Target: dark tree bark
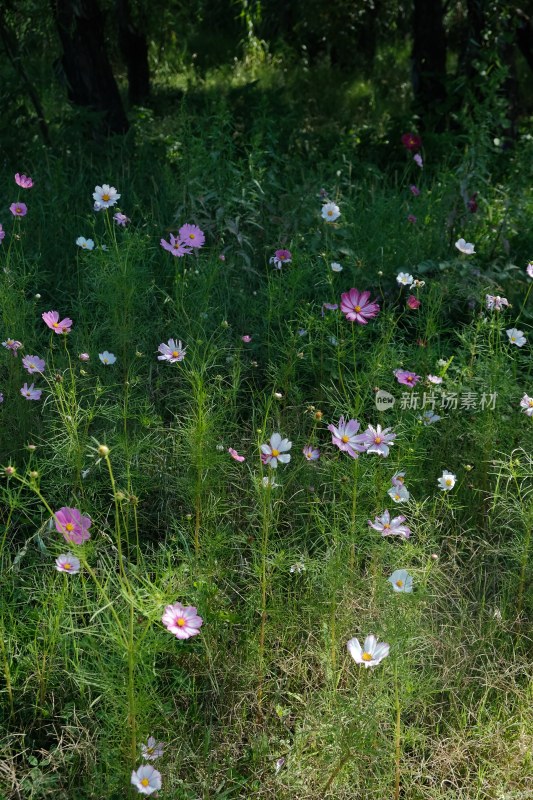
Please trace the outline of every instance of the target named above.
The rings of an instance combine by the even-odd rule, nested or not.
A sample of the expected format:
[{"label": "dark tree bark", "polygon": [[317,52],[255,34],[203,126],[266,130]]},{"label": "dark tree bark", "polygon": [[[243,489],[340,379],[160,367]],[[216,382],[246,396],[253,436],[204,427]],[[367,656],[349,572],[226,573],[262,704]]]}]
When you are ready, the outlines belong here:
[{"label": "dark tree bark", "polygon": [[413,21],[412,80],[415,102],[423,120],[435,111],[435,107],[446,99],[446,53],[447,45],[444,24],[444,10],[442,0],[414,0]]},{"label": "dark tree bark", "polygon": [[104,37],[104,21],[97,0],[52,0],[54,15],[63,51],[61,62],[67,83],[69,100],[76,105],[92,109],[103,113],[104,126],[106,133],[125,133],[129,127],[117,86],[106,51]]},{"label": "dark tree bark", "polygon": [[518,19],[518,23],[516,31],[516,38],[517,44],[524,58],[528,64],[531,70],[533,70],[533,24],[532,19],[525,14],[521,9],[517,9],[516,14]]},{"label": "dark tree bark", "polygon": [[132,17],[130,4],[129,0],[116,0],[116,9],[118,25],[118,41],[123,60],[127,68],[128,84],[128,98],[131,105],[143,105],[148,100],[150,93],[150,79],[148,59],[148,45],[146,36],[135,23]]}]

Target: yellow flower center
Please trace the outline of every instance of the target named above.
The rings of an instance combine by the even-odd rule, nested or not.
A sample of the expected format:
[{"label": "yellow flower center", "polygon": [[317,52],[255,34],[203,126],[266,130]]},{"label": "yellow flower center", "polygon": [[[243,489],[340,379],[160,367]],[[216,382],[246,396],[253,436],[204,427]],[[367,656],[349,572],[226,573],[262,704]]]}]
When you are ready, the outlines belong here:
[{"label": "yellow flower center", "polygon": [[172,357],[177,358],[179,358],[180,354],[180,352],[176,350],[175,349],[172,353]]},{"label": "yellow flower center", "polygon": [[66,530],[70,532],[70,531],[74,530],[74,526],[72,523],[68,522],[65,526]]},{"label": "yellow flower center", "polygon": [[343,436],[342,437],[342,442],[345,443],[349,442],[349,437],[345,435]]},{"label": "yellow flower center", "polygon": [[183,617],[179,617],[176,621],[176,625],[179,627],[184,627],[186,623],[186,621]]},{"label": "yellow flower center", "polygon": [[375,441],[376,444],[380,444],[382,442],[382,438],[378,436],[376,436],[374,441]]},{"label": "yellow flower center", "polygon": [[389,523],[384,523],[383,527],[387,529],[389,529],[391,527]]},{"label": "yellow flower center", "polygon": [[327,214],[328,216],[332,216],[333,215],[333,211],[332,210],[328,210]]},{"label": "yellow flower center", "polygon": [[73,567],[72,566],[70,563],[66,562],[63,564],[63,568],[68,571],[69,570]]},{"label": "yellow flower center", "polygon": [[407,376],[406,380],[408,381],[406,382],[412,382],[413,380],[414,379],[410,376]]},{"label": "yellow flower center", "polygon": [[192,232],[190,235],[189,233],[189,238],[192,240],[194,240],[195,236],[194,232],[193,234]]},{"label": "yellow flower center", "polygon": [[528,401],[528,403],[529,407],[533,407],[533,398]]},{"label": "yellow flower center", "polygon": [[53,322],[52,325],[52,327],[57,328],[59,327],[59,323],[57,322]]},{"label": "yellow flower center", "polygon": [[394,497],[395,500],[397,501],[401,499],[399,494],[395,494]]},{"label": "yellow flower center", "polygon": [[396,582],[396,584],[400,589],[404,584],[404,582],[400,579],[399,578]]},{"label": "yellow flower center", "polygon": [[373,658],[371,654],[367,652],[363,652],[362,656],[362,660],[366,662],[373,660],[371,659]]},{"label": "yellow flower center", "polygon": [[[104,202],[108,202],[110,199],[110,195],[106,193],[102,195],[102,199]],[[145,785],[147,785],[146,783]]]},{"label": "yellow flower center", "polygon": [[358,305],[354,307],[354,310],[359,313],[361,311],[361,307]]},{"label": "yellow flower center", "polygon": [[272,449],[272,456],[274,457],[278,457],[280,455],[280,451],[276,449]]},{"label": "yellow flower center", "polygon": [[446,485],[449,486],[453,485],[453,483],[452,479],[448,478],[445,481]]},{"label": "yellow flower center", "polygon": [[149,780],[146,778],[142,778],[140,782],[143,787],[145,787],[149,786]]}]

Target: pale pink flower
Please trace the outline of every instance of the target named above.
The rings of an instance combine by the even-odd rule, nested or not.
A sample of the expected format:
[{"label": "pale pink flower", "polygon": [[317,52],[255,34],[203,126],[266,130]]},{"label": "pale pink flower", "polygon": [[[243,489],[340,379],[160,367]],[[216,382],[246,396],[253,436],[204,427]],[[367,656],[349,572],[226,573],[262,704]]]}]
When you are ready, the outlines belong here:
[{"label": "pale pink flower", "polygon": [[244,343],[250,343],[252,340],[252,336],[248,335],[243,335],[241,338]]},{"label": "pale pink flower", "polygon": [[14,340],[9,338],[5,341],[1,343],[3,346],[11,351],[16,358],[17,355],[17,351],[23,346],[21,342],[17,340]]},{"label": "pale pink flower", "polygon": [[36,373],[44,373],[45,369],[45,361],[37,356],[27,355],[22,358],[22,366],[26,369],[29,374]]},{"label": "pale pink flower", "polygon": [[367,324],[369,319],[376,317],[381,309],[376,302],[368,302],[370,297],[370,292],[366,291],[360,292],[357,288],[353,288],[341,295],[341,311],[345,315],[347,320],[351,322],[356,322],[360,324]]},{"label": "pale pink flower", "polygon": [[121,196],[121,194],[117,192],[116,188],[107,184],[103,184],[102,186],[96,186],[92,196],[95,201],[95,210],[99,210],[103,208],[107,208],[113,206]]},{"label": "pale pink flower", "polygon": [[79,354],[79,360],[83,362],[87,362],[90,360],[90,356],[88,353],[84,352]]},{"label": "pale pink flower", "polygon": [[149,795],[161,789],[162,786],[161,773],[152,766],[148,764],[142,764],[136,771],[132,771],[130,783],[137,788],[137,790],[140,794]]},{"label": "pale pink flower", "polygon": [[73,324],[72,320],[68,317],[60,320],[58,311],[51,311],[42,313],[42,318],[46,325],[57,334],[68,334],[70,331]]},{"label": "pale pink flower", "polygon": [[78,573],[80,569],[80,560],[70,552],[65,554],[60,555],[55,561],[57,571],[69,573],[74,574]]},{"label": "pale pink flower", "polygon": [[41,397],[42,393],[42,390],[34,388],[34,382],[28,388],[28,384],[25,382],[23,386],[20,390],[20,394],[28,400],[38,401]]},{"label": "pale pink flower", "polygon": [[175,603],[166,606],[162,617],[162,621],[169,631],[175,635],[178,639],[184,640],[192,637],[198,635],[204,620],[197,614],[197,608],[191,606],[185,607],[179,603]]},{"label": "pale pink flower", "polygon": [[421,380],[421,376],[418,376],[416,373],[398,369],[393,373],[400,384],[406,385],[412,388],[416,385],[419,380]]},{"label": "pale pink flower", "polygon": [[414,295],[410,295],[407,300],[406,302],[408,307],[414,310],[418,309],[421,305],[421,301],[415,296]]},{"label": "pale pink flower", "polygon": [[418,196],[420,195],[420,191],[418,187],[415,185],[410,185],[410,190],[413,196]]},{"label": "pale pink flower", "polygon": [[278,462],[284,464],[289,463],[291,457],[288,451],[292,448],[292,443],[287,439],[282,439],[281,435],[276,432],[271,437],[269,443],[261,445],[262,458],[263,463],[268,465],[272,468],[277,468]]},{"label": "pale pink flower", "polygon": [[32,178],[23,174],[16,173],[14,177],[16,184],[22,188],[27,189],[32,188],[34,184]]},{"label": "pale pink flower", "polygon": [[205,242],[205,234],[198,226],[191,224],[184,224],[179,230],[179,238],[188,246],[192,248],[201,248]]},{"label": "pale pink flower", "polygon": [[356,435],[361,425],[357,419],[351,419],[347,421],[341,416],[337,425],[329,424],[328,429],[332,434],[332,443],[336,445],[340,450],[347,453],[351,458],[358,458],[359,453],[365,452],[365,434]]},{"label": "pale pink flower", "polygon": [[498,296],[494,296],[487,294],[486,297],[486,306],[488,310],[501,311],[505,307],[509,307],[509,302],[506,298]]},{"label": "pale pink flower", "polygon": [[384,536],[396,535],[406,539],[410,537],[411,532],[409,528],[403,524],[406,520],[405,516],[400,515],[391,519],[389,511],[385,510],[381,516],[377,516],[374,521],[368,520],[368,525],[372,528],[380,532]]},{"label": "pale pink flower", "polygon": [[531,397],[526,394],[525,393],[520,402],[520,406],[525,414],[529,417],[533,416],[533,397]]},{"label": "pale pink flower", "polygon": [[418,153],[416,153],[413,157],[413,159],[417,165],[421,168],[423,168],[423,161],[422,156]]},{"label": "pale pink flower", "polygon": [[363,436],[363,441],[367,453],[375,453],[385,457],[388,456],[390,447],[396,437],[396,433],[389,433],[390,428],[386,428],[382,430],[381,425],[378,424],[375,429],[373,426],[369,425]]},{"label": "pale pink flower", "polygon": [[180,340],[169,339],[167,344],[161,343],[158,348],[158,352],[162,354],[158,356],[158,360],[165,361],[172,363],[180,362],[184,360],[186,353],[186,349]]},{"label": "pale pink flower", "polygon": [[18,202],[11,204],[10,209],[11,213],[16,217],[24,217],[27,213],[27,206],[23,203]]},{"label": "pale pink flower", "polygon": [[182,257],[191,253],[192,251],[191,246],[189,246],[178,237],[173,236],[173,234],[170,234],[170,242],[164,239],[160,239],[161,246],[166,250],[172,253],[173,256]]},{"label": "pale pink flower", "polygon": [[2,224],[0,224],[0,244],[4,239],[6,234],[3,228]]},{"label": "pale pink flower", "polygon": [[230,447],[229,449],[228,447],[228,452],[233,459],[238,462],[243,462],[245,459],[245,457],[238,454],[238,452],[234,449]]},{"label": "pale pink flower", "polygon": [[428,382],[434,385],[439,385],[443,383],[443,378],[439,376],[432,375],[428,375],[427,378]]},{"label": "pale pink flower", "polygon": [[348,641],[347,648],[350,654],[356,663],[360,664],[367,668],[376,666],[385,658],[389,655],[390,647],[388,643],[378,642],[377,638],[373,635],[369,635],[365,639],[363,646],[360,645],[359,640],[355,637]]},{"label": "pale pink flower", "polygon": [[316,448],[311,445],[306,445],[303,449],[303,453],[307,461],[317,461],[320,457],[320,449]]},{"label": "pale pink flower", "polygon": [[531,278],[533,278],[533,262],[529,262],[527,266],[526,267],[526,271],[527,275]]},{"label": "pale pink flower", "polygon": [[90,539],[89,529],[93,523],[89,516],[82,516],[81,512],[76,508],[62,507],[54,515],[54,522],[57,531],[63,534],[66,541],[79,545]]},{"label": "pale pink flower", "polygon": [[120,212],[116,212],[113,216],[113,220],[120,226],[125,227],[131,220],[124,214]]},{"label": "pale pink flower", "polygon": [[164,743],[160,742],[158,743],[154,737],[149,736],[146,744],[142,743],[141,748],[142,757],[147,760],[150,761],[160,757],[164,754]]},{"label": "pale pink flower", "polygon": [[393,487],[400,487],[404,486],[405,482],[405,471],[398,471],[391,477],[391,483]]}]

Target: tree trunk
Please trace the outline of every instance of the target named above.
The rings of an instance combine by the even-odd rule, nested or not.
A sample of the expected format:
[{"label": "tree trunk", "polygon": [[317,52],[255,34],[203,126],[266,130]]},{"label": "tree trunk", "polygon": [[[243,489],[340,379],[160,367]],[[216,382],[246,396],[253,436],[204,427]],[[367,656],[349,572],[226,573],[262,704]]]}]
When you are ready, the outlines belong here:
[{"label": "tree trunk", "polygon": [[52,0],[55,19],[63,51],[61,61],[68,88],[68,97],[72,103],[103,113],[103,120],[106,133],[125,133],[129,127],[117,86],[106,51],[104,37],[104,21],[97,0]]},{"label": "tree trunk", "polygon": [[127,67],[128,83],[128,97],[130,105],[144,105],[148,99],[150,94],[150,78],[148,60],[148,46],[146,35],[141,31],[132,18],[129,0],[116,0],[116,8],[118,27],[118,42],[122,57]]},{"label": "tree trunk", "polygon": [[413,21],[412,80],[415,102],[423,120],[428,114],[432,114],[440,103],[446,99],[445,79],[446,75],[446,37],[443,20],[444,14],[442,0],[414,0]]}]

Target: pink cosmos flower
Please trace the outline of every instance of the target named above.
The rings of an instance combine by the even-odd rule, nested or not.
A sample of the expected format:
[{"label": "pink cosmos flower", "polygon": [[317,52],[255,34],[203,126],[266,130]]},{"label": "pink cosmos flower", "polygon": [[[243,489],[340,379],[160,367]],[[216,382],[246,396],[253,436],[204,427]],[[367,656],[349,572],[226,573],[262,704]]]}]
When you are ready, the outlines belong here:
[{"label": "pink cosmos flower", "polygon": [[410,295],[407,300],[406,302],[408,307],[414,310],[418,309],[421,305],[421,301],[415,296],[414,295]]},{"label": "pink cosmos flower", "polygon": [[413,196],[419,196],[421,192],[420,192],[419,188],[415,185],[410,185],[410,190]]},{"label": "pink cosmos flower", "polygon": [[528,276],[528,277],[533,278],[533,262],[529,262],[526,268],[526,272]]},{"label": "pink cosmos flower", "polygon": [[402,143],[405,148],[410,151],[414,151],[418,150],[422,146],[422,142],[421,137],[415,134],[411,133],[404,133],[401,138]]},{"label": "pink cosmos flower", "polygon": [[180,362],[184,360],[186,353],[186,349],[180,340],[169,339],[167,344],[161,343],[158,348],[158,352],[162,354],[158,356],[158,360],[165,361],[172,363]]},{"label": "pink cosmos flower", "polygon": [[116,212],[113,216],[113,220],[120,226],[125,227],[131,220],[124,214],[120,212]]},{"label": "pink cosmos flower", "polygon": [[434,385],[438,385],[442,384],[443,380],[443,378],[439,376],[429,375],[428,374],[427,379],[430,383]]},{"label": "pink cosmos flower", "polygon": [[234,449],[230,447],[229,449],[228,447],[228,452],[233,459],[238,462],[243,462],[245,459],[245,457],[238,454],[238,452]]},{"label": "pink cosmos flower", "polygon": [[422,156],[418,153],[416,153],[413,158],[413,159],[417,165],[421,168],[423,168],[423,161]]},{"label": "pink cosmos flower", "polygon": [[197,608],[192,606],[186,607],[179,603],[176,603],[166,606],[162,617],[162,621],[169,631],[175,635],[178,639],[184,640],[192,637],[198,634],[203,623],[203,619],[197,614]]},{"label": "pink cosmos flower", "polygon": [[385,510],[381,516],[377,516],[374,522],[368,521],[368,525],[372,528],[380,532],[384,536],[397,535],[406,539],[410,537],[411,532],[409,528],[403,524],[406,518],[402,515],[400,515],[391,519],[389,511]]},{"label": "pink cosmos flower", "polygon": [[252,336],[248,335],[245,335],[241,337],[241,338],[244,343],[250,343],[252,340]]},{"label": "pink cosmos flower", "polygon": [[274,254],[268,261],[273,264],[276,269],[281,269],[284,263],[285,264],[291,263],[292,259],[292,254],[290,250],[284,249],[277,249]]},{"label": "pink cosmos flower", "polygon": [[320,457],[320,450],[317,448],[315,448],[311,445],[306,445],[303,449],[303,453],[307,461],[317,461]]},{"label": "pink cosmos flower", "polygon": [[4,402],[4,397],[3,393],[0,392],[0,404]]},{"label": "pink cosmos flower", "polygon": [[419,380],[421,380],[421,376],[418,376],[416,373],[398,369],[393,373],[400,384],[406,385],[412,388],[416,385]]},{"label": "pink cosmos flower", "polygon": [[404,486],[405,482],[405,472],[401,471],[397,471],[391,478],[391,483],[393,487],[400,487]]},{"label": "pink cosmos flower", "polygon": [[487,294],[486,297],[486,306],[488,310],[501,311],[505,307],[509,307],[509,302],[506,298],[498,296],[494,296]]},{"label": "pink cosmos flower", "polygon": [[289,463],[291,457],[288,452],[291,448],[292,444],[287,438],[282,439],[280,434],[276,432],[271,437],[269,443],[261,444],[261,458],[264,464],[268,465],[272,468],[277,468],[278,462],[284,464]]},{"label": "pink cosmos flower", "polygon": [[59,319],[59,313],[56,311],[50,311],[48,312],[43,312],[42,318],[46,325],[57,334],[68,334],[70,331],[73,324],[72,320],[69,318]]},{"label": "pink cosmos flower", "polygon": [[22,364],[29,374],[36,373],[43,373],[45,370],[45,361],[37,356],[29,355],[25,355],[22,360]]},{"label": "pink cosmos flower", "polygon": [[4,239],[6,234],[3,228],[2,224],[0,224],[0,241],[1,243]]},{"label": "pink cosmos flower", "polygon": [[16,217],[24,217],[27,213],[27,206],[23,203],[16,202],[11,204],[10,209],[11,213]]},{"label": "pink cosmos flower", "polygon": [[361,292],[357,289],[353,288],[341,295],[341,311],[345,315],[347,320],[351,322],[356,322],[360,324],[367,324],[369,319],[376,317],[380,310],[379,306],[375,301],[369,304],[370,292],[368,291]]},{"label": "pink cosmos flower", "polygon": [[79,360],[83,362],[87,362],[90,360],[90,356],[88,353],[84,352],[79,354]]},{"label": "pink cosmos flower", "polygon": [[54,522],[57,531],[63,534],[66,541],[79,545],[90,539],[89,529],[93,523],[89,516],[82,516],[80,511],[76,508],[62,507],[54,515]]},{"label": "pink cosmos flower", "polygon": [[14,177],[16,184],[22,188],[27,189],[31,188],[34,184],[32,178],[23,174],[16,173]]},{"label": "pink cosmos flower", "polygon": [[179,230],[179,238],[191,248],[201,248],[205,242],[205,234],[198,226],[191,224],[184,224]]},{"label": "pink cosmos flower", "polygon": [[182,257],[191,253],[192,251],[191,246],[187,244],[178,237],[175,237],[170,233],[170,242],[163,239],[160,240],[161,246],[166,250],[172,253],[173,256]]},{"label": "pink cosmos flower", "polygon": [[364,434],[356,435],[360,427],[359,421],[355,419],[351,419],[347,422],[342,415],[336,427],[332,424],[328,425],[328,429],[332,434],[332,443],[336,445],[341,451],[345,452],[352,458],[358,458],[359,453],[365,452],[365,438]]},{"label": "pink cosmos flower", "polygon": [[410,213],[407,217],[407,221],[412,224],[416,224],[417,220],[417,218],[415,215],[411,214]]},{"label": "pink cosmos flower", "polygon": [[17,340],[15,340],[9,338],[5,341],[1,343],[3,346],[13,352],[13,354],[16,358],[18,349],[19,349],[23,346],[21,342]]},{"label": "pink cosmos flower", "polygon": [[525,414],[529,417],[533,416],[533,397],[531,397],[526,394],[525,393],[520,402],[520,406]]},{"label": "pink cosmos flower", "polygon": [[70,552],[65,554],[61,554],[55,561],[57,571],[69,573],[74,574],[78,573],[80,569],[80,560]]},{"label": "pink cosmos flower", "polygon": [[37,401],[41,398],[42,390],[34,388],[34,382],[28,387],[26,382],[20,390],[21,395],[28,400],[32,400]]},{"label": "pink cosmos flower", "polygon": [[379,423],[376,428],[370,425],[364,433],[363,435],[367,453],[375,453],[385,457],[388,456],[390,447],[397,435],[393,433],[389,433],[390,428],[385,428],[383,431]]}]

